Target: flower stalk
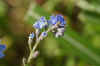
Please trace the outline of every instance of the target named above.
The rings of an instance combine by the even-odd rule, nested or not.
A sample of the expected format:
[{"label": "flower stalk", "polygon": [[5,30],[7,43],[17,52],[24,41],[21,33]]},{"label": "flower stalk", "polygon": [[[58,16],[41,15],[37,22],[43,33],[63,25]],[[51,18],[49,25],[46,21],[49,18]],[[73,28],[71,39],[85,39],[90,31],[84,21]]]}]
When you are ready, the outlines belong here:
[{"label": "flower stalk", "polygon": [[[36,50],[41,40],[42,40],[47,37],[49,31],[50,32],[55,32],[55,37],[58,36],[56,37],[62,36],[64,32],[64,28],[66,23],[62,15],[58,15],[56,16],[50,16],[50,18],[48,21],[45,17],[41,17],[40,20],[36,21],[35,25],[34,23],[33,26],[36,30],[35,33],[36,34],[34,35],[34,33],[32,33],[29,35],[28,46],[29,44],[30,53],[27,59],[26,63],[26,65],[24,61],[23,65],[25,66],[29,65],[30,66],[30,63],[32,59],[34,59],[33,55],[34,56],[36,57],[38,54],[38,53],[37,51],[35,55],[35,52]],[[36,36],[36,42],[32,48],[32,43],[35,35]],[[43,29],[47,28],[49,29],[43,32],[40,32],[41,29],[45,28]],[[58,31],[57,32],[57,30],[58,30]],[[41,34],[40,35],[40,33],[41,33]]]}]

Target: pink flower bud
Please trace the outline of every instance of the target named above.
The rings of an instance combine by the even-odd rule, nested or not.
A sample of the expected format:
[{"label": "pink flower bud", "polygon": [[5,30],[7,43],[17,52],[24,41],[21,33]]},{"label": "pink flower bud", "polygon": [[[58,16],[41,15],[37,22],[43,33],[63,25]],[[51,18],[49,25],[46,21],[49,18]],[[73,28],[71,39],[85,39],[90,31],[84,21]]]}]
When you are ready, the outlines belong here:
[{"label": "pink flower bud", "polygon": [[35,58],[39,55],[39,51],[35,51],[33,55],[33,58]]}]

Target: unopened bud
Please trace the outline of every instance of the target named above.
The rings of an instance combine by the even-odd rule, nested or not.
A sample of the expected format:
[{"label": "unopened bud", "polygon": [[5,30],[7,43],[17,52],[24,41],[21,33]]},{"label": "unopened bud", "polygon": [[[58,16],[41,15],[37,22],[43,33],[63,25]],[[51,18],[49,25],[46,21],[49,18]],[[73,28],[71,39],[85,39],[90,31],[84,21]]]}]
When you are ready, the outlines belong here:
[{"label": "unopened bud", "polygon": [[39,51],[35,51],[33,55],[33,58],[35,58],[39,55]]}]

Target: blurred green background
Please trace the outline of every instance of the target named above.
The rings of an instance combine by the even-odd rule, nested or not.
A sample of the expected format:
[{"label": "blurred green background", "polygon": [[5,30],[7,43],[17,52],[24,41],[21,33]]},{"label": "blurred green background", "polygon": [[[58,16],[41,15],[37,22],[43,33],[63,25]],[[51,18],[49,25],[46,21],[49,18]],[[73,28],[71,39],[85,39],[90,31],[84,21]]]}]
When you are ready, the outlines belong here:
[{"label": "blurred green background", "polygon": [[2,59],[0,59],[0,66],[22,66],[22,59],[23,57],[27,57],[29,52],[28,51],[28,46],[27,42],[30,31],[31,32],[35,30],[32,28],[32,24],[41,16],[49,16],[53,14],[63,14],[67,22],[67,24],[65,34],[63,37],[57,38],[53,38],[55,37],[51,34],[44,40],[40,42],[40,44],[38,48],[39,52],[40,52],[38,57],[37,58],[33,60],[33,66],[100,66],[100,0],[0,0],[0,39],[2,40],[1,44],[2,43],[7,45],[7,48],[5,52],[4,52],[6,56]]}]

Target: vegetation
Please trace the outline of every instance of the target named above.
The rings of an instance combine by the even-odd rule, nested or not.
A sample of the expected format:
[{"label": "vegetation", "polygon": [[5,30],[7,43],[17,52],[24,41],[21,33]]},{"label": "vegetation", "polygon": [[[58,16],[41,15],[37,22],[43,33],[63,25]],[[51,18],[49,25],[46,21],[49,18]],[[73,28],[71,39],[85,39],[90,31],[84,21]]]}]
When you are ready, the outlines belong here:
[{"label": "vegetation", "polygon": [[[50,32],[48,37],[41,41],[37,49],[39,50],[39,55],[34,59],[32,61],[30,66],[100,66],[100,21],[100,1],[98,0],[0,0],[0,39],[2,40],[1,43],[6,45],[7,46],[5,52],[4,51],[5,57],[1,59],[0,60],[0,66],[11,66],[9,65],[16,66],[23,66],[23,61],[21,60],[25,57],[26,59],[29,55],[28,41],[28,37],[31,32],[35,32],[35,30],[32,26],[35,22],[35,21],[39,19],[40,16],[46,16],[47,18],[53,14],[62,14],[67,22],[66,29],[63,37],[57,38],[55,38]],[[34,38],[32,46],[33,44],[34,46],[35,40]]]}]

